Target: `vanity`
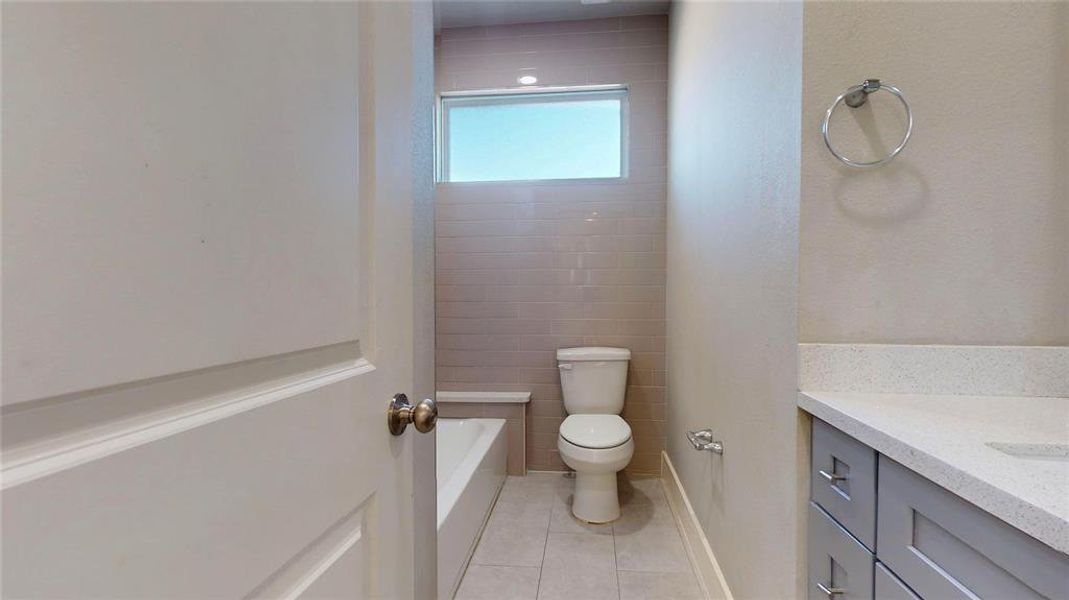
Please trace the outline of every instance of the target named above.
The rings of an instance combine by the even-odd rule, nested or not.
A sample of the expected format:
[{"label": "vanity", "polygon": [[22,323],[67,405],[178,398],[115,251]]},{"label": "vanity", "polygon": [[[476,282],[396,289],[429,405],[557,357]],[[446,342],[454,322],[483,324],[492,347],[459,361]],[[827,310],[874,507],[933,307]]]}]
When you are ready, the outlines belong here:
[{"label": "vanity", "polygon": [[815,600],[1069,599],[1069,398],[941,395],[802,391],[798,406],[811,415],[810,500],[808,504],[808,599]]}]

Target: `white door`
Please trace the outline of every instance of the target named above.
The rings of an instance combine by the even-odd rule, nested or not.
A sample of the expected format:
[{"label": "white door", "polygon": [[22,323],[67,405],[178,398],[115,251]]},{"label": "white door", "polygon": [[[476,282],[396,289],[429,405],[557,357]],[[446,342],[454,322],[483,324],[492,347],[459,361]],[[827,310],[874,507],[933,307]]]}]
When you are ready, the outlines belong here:
[{"label": "white door", "polygon": [[429,5],[418,3],[219,3],[3,3],[3,224],[2,590],[4,598],[426,598],[434,588],[433,435],[387,432],[385,404],[398,391],[419,399],[430,387],[427,267],[430,182],[431,31]]}]

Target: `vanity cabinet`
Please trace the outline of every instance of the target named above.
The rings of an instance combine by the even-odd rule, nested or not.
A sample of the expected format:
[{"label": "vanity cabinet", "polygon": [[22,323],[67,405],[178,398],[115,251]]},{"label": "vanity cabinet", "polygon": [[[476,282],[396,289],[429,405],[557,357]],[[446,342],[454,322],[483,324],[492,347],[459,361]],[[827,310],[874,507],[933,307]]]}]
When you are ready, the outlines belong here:
[{"label": "vanity cabinet", "polygon": [[815,417],[812,428],[811,498],[808,523],[808,595],[810,600],[906,600],[985,599],[994,600],[1069,599],[1069,557],[1033,538]]}]

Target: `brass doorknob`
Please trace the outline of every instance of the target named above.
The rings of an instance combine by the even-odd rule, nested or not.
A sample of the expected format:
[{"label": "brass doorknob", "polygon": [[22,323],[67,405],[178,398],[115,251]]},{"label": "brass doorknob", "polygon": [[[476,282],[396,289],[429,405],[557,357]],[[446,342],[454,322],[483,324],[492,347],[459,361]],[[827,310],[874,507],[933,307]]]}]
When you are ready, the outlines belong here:
[{"label": "brass doorknob", "polygon": [[413,424],[418,432],[426,433],[434,429],[437,420],[438,412],[436,401],[429,399],[425,399],[413,406],[409,402],[407,396],[401,392],[393,397],[388,406],[387,415],[389,432],[395,436],[400,436],[405,430],[408,424]]}]

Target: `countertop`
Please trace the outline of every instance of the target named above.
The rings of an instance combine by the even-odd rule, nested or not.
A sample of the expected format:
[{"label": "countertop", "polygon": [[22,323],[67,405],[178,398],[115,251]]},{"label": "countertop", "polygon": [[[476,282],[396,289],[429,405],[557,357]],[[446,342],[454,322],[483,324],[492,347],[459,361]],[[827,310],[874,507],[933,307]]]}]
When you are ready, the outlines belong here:
[{"label": "countertop", "polygon": [[[798,406],[894,460],[1059,551],[1069,552],[1069,397],[1041,397],[975,396],[801,391]],[[999,446],[1025,456],[1015,456],[992,446]]]}]

